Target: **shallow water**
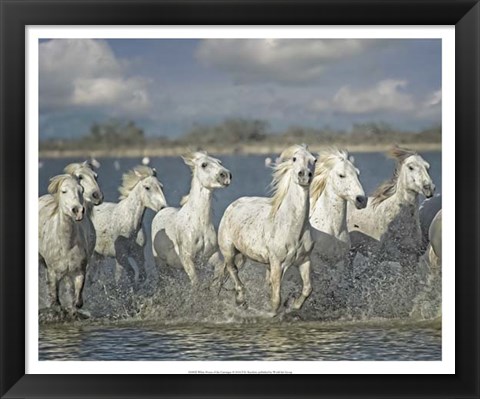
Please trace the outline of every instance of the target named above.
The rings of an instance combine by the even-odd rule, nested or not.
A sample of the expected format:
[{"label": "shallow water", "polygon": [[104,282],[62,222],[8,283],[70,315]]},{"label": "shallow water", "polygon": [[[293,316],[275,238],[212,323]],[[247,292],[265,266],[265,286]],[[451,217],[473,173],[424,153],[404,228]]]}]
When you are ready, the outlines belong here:
[{"label": "shallow water", "polygon": [[[439,323],[425,323],[424,319],[435,319],[441,315],[441,273],[431,273],[423,258],[416,264],[406,266],[393,262],[376,263],[359,255],[354,259],[352,272],[348,272],[340,265],[325,265],[312,255],[312,284],[315,290],[300,311],[273,319],[269,313],[269,294],[265,286],[265,267],[249,263],[239,272],[247,290],[248,309],[239,309],[235,304],[231,285],[218,294],[210,291],[205,284],[211,280],[211,270],[198,271],[205,285],[193,292],[183,272],[168,276],[160,276],[151,256],[151,246],[147,236],[146,259],[147,282],[137,291],[113,285],[113,260],[94,262],[84,290],[84,310],[92,316],[89,320],[67,322],[41,316],[39,343],[39,360],[441,360],[441,331]],[[226,207],[238,197],[246,195],[266,195],[272,171],[264,166],[264,156],[234,156],[219,157],[234,175],[231,187],[217,191],[213,207],[216,226]],[[179,157],[152,158],[151,166],[156,167],[170,205],[177,206],[179,199],[189,191],[190,172]],[[392,174],[394,164],[380,153],[355,155],[357,165],[361,171],[360,179],[367,194]],[[115,158],[100,159],[99,182],[107,201],[116,201],[122,173],[140,163],[139,159],[120,159],[120,170],[114,169]],[[78,159],[45,160],[39,172],[39,195],[45,194],[49,177],[59,174],[66,164]],[[297,270],[290,269],[282,283],[282,299],[287,299],[299,294],[301,284]],[[441,192],[441,152],[423,154],[432,167],[430,171],[438,192]],[[44,306],[46,293],[44,270],[39,269],[39,308]],[[149,210],[144,217],[148,236],[153,213]]]},{"label": "shallow water", "polygon": [[327,325],[320,323],[292,323],[275,325],[192,325],[184,326],[146,325],[67,326],[42,328],[40,335],[40,360],[181,360],[185,361],[252,360],[293,361],[298,360],[323,361],[334,360],[441,360],[441,332],[433,326],[402,325],[398,326],[386,323],[377,325]]}]

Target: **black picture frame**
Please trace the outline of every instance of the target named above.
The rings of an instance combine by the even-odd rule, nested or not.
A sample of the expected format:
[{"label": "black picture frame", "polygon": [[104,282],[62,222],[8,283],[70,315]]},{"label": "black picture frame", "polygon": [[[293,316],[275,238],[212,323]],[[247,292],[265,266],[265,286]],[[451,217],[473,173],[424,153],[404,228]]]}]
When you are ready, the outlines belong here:
[{"label": "black picture frame", "polygon": [[[1,90],[0,105],[1,152],[0,165],[0,297],[1,301],[0,316],[0,393],[4,398],[163,397],[343,397],[391,398],[395,397],[450,398],[478,398],[480,394],[479,383],[479,287],[479,186],[480,6],[477,1],[465,0],[399,0],[259,1],[237,0],[226,1],[186,0],[173,1],[121,0],[74,1],[34,0],[0,0],[1,26],[0,38],[1,64],[0,76]],[[456,278],[456,375],[367,375],[266,376],[118,375],[31,375],[25,374],[25,190],[25,87],[25,25],[161,25],[456,25],[456,168],[457,185],[444,190],[458,190],[456,214],[457,219],[456,264]]]}]

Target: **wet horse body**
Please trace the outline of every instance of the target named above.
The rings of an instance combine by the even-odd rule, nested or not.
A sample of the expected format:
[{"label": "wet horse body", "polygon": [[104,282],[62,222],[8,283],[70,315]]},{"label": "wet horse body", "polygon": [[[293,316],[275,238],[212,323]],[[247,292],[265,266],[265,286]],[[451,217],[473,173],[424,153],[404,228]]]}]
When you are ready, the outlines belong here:
[{"label": "wet horse body", "polygon": [[[104,257],[114,258],[116,262],[116,279],[118,283],[123,271],[127,272],[128,276],[137,284],[140,278],[145,277],[144,258],[143,252],[145,243],[145,237],[142,225],[144,214],[147,208],[157,211],[167,205],[160,183],[157,179],[155,170],[147,166],[138,166],[123,176],[123,182],[119,190],[121,194],[119,203],[106,202],[95,208],[92,215],[92,220],[97,233],[97,240],[95,248],[95,253]],[[139,269],[135,269],[130,263],[129,258],[133,258]]]},{"label": "wet horse body", "polygon": [[322,259],[330,264],[345,259],[350,249],[351,243],[347,225],[347,203],[350,203],[358,209],[364,209],[368,203],[365,193],[358,179],[359,172],[353,163],[353,158],[349,157],[348,153],[334,148],[330,148],[320,153],[310,191],[310,221],[312,228],[312,234],[315,244],[314,252]]},{"label": "wet horse body", "polygon": [[226,187],[230,184],[232,176],[230,172],[222,166],[220,160],[210,157],[206,152],[194,152],[183,157],[184,161],[192,170],[192,179],[190,193],[181,200],[181,208],[168,207],[157,213],[152,223],[152,244],[153,252],[156,263],[159,267],[170,267],[183,268],[193,285],[198,284],[197,267],[202,266],[209,262],[215,263],[214,268],[219,266],[217,236],[212,220],[212,211],[211,207],[214,189]]},{"label": "wet horse body", "polygon": [[393,178],[379,187],[369,201],[366,209],[359,211],[349,206],[348,211],[348,228],[351,233],[352,240],[360,251],[364,244],[369,241],[368,249],[390,260],[403,260],[405,255],[411,255],[418,259],[422,246],[422,236],[419,218],[419,195],[423,194],[428,198],[432,197],[435,187],[428,173],[429,165],[421,156],[409,150],[396,147],[390,151],[390,155],[397,160],[397,166]]},{"label": "wet horse body", "polygon": [[259,197],[244,197],[237,200],[228,207],[221,220],[219,228],[219,246],[224,259],[224,266],[228,271],[235,285],[237,304],[245,304],[245,289],[238,276],[237,268],[248,258],[268,266],[269,274],[267,273],[271,288],[271,302],[272,310],[275,314],[281,305],[280,290],[282,277],[290,266],[298,266],[303,283],[302,293],[293,304],[293,309],[299,309],[312,291],[310,280],[310,255],[313,245],[308,218],[309,214],[309,188],[313,174],[315,158],[304,146],[292,146],[285,150],[280,157],[280,161],[275,167],[273,184],[274,194],[271,198]]},{"label": "wet horse body", "polygon": [[82,307],[83,301],[82,294],[87,264],[89,260],[89,250],[87,238],[80,223],[84,218],[85,209],[83,205],[83,188],[73,176],[66,174],[53,177],[48,188],[48,194],[39,198],[39,262],[46,267],[47,272],[49,307],[60,307],[59,287],[62,280],[66,282],[74,301],[65,306],[70,312],[75,313],[77,308]]},{"label": "wet horse body", "polygon": [[[85,254],[87,267],[90,261],[94,251],[96,240],[96,234],[95,229],[91,220],[91,215],[93,207],[99,205],[103,202],[103,194],[97,182],[97,175],[90,164],[86,161],[82,163],[74,163],[67,165],[63,171],[76,179],[83,189],[83,205],[85,210],[84,217],[74,225],[74,231],[68,231],[67,234],[71,234],[77,241],[77,250],[81,251],[86,250]],[[51,207],[54,202],[54,195],[50,193],[39,198],[39,209]],[[77,277],[78,292],[82,293],[85,276],[81,277]],[[81,297],[77,299],[78,308],[84,302]],[[78,252],[75,256],[71,255],[76,259],[84,257]],[[62,248],[59,253],[65,253],[66,248]]]}]

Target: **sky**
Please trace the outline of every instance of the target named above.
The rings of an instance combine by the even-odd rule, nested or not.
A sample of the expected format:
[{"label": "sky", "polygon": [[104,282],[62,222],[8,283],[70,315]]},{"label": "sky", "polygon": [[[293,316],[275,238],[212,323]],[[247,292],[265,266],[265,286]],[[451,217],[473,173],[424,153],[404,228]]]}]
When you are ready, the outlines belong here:
[{"label": "sky", "polygon": [[57,39],[39,41],[39,85],[40,139],[78,137],[88,133],[92,124],[110,120],[133,121],[145,130],[147,136],[179,137],[197,124],[216,124],[228,118],[262,119],[268,122],[271,131],[280,131],[295,126],[349,130],[354,123],[382,121],[402,130],[418,130],[441,124],[441,40],[436,39],[129,39]]}]

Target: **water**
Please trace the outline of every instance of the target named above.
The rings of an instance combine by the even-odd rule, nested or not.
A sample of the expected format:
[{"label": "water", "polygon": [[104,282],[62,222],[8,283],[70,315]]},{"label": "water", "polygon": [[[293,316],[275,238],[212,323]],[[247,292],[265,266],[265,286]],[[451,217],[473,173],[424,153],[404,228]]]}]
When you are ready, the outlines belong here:
[{"label": "water", "polygon": [[317,361],[340,360],[441,360],[441,332],[435,325],[416,326],[398,324],[357,325],[353,324],[333,325],[317,323],[302,323],[286,325],[190,325],[170,326],[136,323],[141,325],[74,326],[60,327],[48,327],[41,330],[40,337],[40,360],[182,360],[186,361],[205,360],[211,361],[256,360],[278,361],[313,360]]},{"label": "water", "polygon": [[[354,262],[353,283],[346,280],[343,265],[325,265],[315,258],[312,279],[314,291],[302,309],[294,314],[282,313],[273,319],[269,313],[269,295],[264,284],[265,268],[249,264],[241,270],[240,277],[247,288],[248,310],[235,306],[230,285],[218,295],[204,284],[195,292],[191,291],[185,275],[159,276],[150,253],[151,245],[146,246],[148,282],[137,292],[112,285],[113,262],[108,260],[96,265],[84,291],[85,309],[91,316],[89,320],[77,321],[55,320],[47,311],[41,310],[41,323],[39,346],[40,359],[75,360],[362,360],[441,360],[441,332],[438,323],[426,324],[423,320],[437,318],[441,313],[441,275],[430,273],[424,258],[410,268],[393,262],[383,262],[372,267],[370,260],[358,255]],[[229,188],[218,190],[214,204],[214,222],[217,226],[226,207],[240,196],[266,195],[272,171],[264,166],[265,156],[243,156],[232,155],[219,157],[234,176]],[[151,165],[157,169],[159,179],[164,185],[165,195],[170,205],[176,205],[189,190],[190,172],[179,157],[151,158]],[[383,181],[391,176],[394,164],[379,153],[354,154],[361,173],[360,179],[366,193],[370,193]],[[107,201],[116,201],[122,173],[140,163],[140,159],[100,158],[99,182]],[[39,195],[44,194],[50,177],[60,173],[65,165],[78,159],[47,159],[39,171]],[[291,268],[282,283],[282,298],[288,298],[300,292],[301,284],[297,273]],[[423,155],[431,165],[430,173],[439,193],[441,191],[441,153],[431,152]],[[39,270],[40,309],[45,301],[45,271]],[[154,214],[148,210],[144,221],[148,232]],[[211,278],[211,270],[201,270],[200,274],[206,282]],[[114,161],[119,161],[120,170],[115,170]]]}]

